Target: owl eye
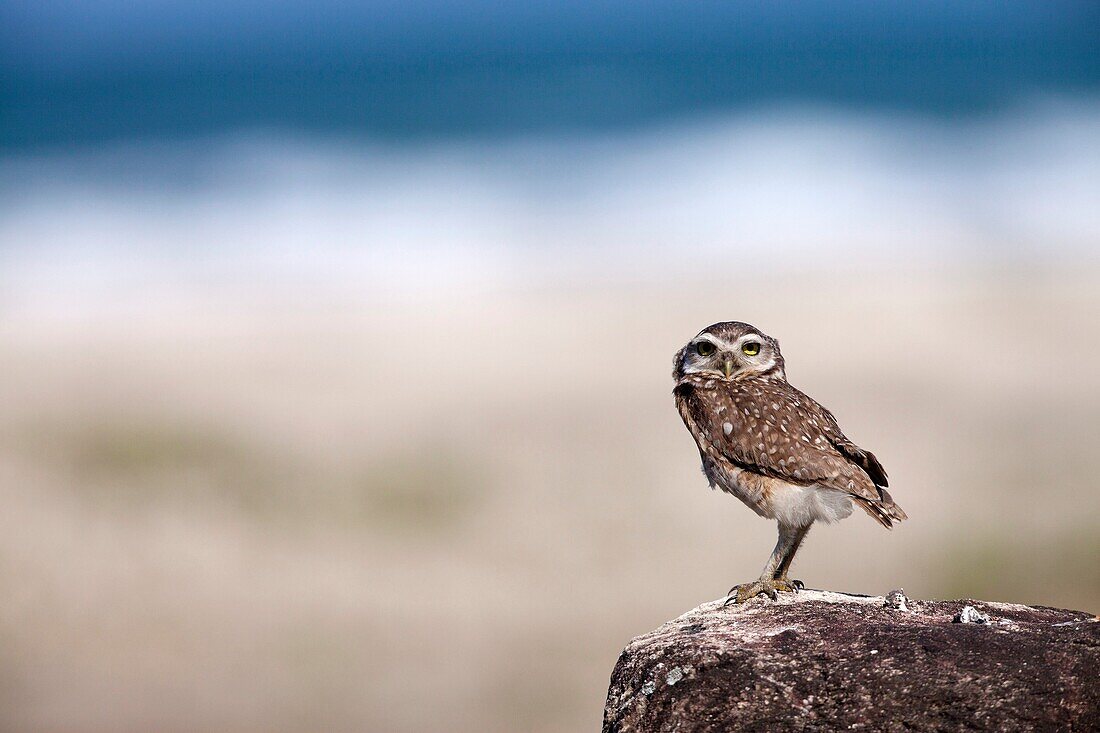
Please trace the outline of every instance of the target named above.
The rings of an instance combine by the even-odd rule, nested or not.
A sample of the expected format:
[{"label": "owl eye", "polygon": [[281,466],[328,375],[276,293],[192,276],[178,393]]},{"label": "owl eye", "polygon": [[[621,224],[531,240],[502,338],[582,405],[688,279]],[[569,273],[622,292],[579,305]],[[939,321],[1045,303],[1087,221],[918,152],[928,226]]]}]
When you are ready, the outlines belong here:
[{"label": "owl eye", "polygon": [[716,348],[714,344],[708,341],[701,341],[696,346],[696,350],[699,355],[704,357],[712,355],[715,352]]},{"label": "owl eye", "polygon": [[748,342],[742,345],[742,349],[743,353],[750,356],[754,356],[759,354],[761,347],[760,343],[756,342]]}]

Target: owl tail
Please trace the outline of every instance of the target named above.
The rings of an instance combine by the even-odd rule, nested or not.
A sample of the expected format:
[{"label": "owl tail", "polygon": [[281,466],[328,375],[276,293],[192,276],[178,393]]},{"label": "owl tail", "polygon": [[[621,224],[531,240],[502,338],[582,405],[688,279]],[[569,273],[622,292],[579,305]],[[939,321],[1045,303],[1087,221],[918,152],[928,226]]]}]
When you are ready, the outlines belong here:
[{"label": "owl tail", "polygon": [[893,521],[901,521],[908,518],[906,513],[894,501],[892,497],[885,488],[878,487],[879,501],[874,501],[856,496],[852,497],[863,510],[874,519],[888,529],[893,527]]}]

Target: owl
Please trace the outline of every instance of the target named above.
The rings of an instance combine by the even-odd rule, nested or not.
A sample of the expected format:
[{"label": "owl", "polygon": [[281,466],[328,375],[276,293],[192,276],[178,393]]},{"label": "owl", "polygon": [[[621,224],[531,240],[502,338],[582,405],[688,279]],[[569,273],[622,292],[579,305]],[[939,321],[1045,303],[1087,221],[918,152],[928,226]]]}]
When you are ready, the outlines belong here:
[{"label": "owl", "polygon": [[887,474],[875,456],[846,438],[831,412],[788,383],[778,341],[749,324],[729,320],[709,326],[678,351],[674,358],[675,402],[683,422],[695,440],[709,484],[737,497],[758,515],[778,521],[778,541],[758,581],[733,586],[726,601],[741,603],[762,593],[776,600],[778,591],[795,592],[804,585],[787,574],[797,551],[814,521],[835,522],[850,516],[854,503],[886,528],[908,517],[887,491]]}]

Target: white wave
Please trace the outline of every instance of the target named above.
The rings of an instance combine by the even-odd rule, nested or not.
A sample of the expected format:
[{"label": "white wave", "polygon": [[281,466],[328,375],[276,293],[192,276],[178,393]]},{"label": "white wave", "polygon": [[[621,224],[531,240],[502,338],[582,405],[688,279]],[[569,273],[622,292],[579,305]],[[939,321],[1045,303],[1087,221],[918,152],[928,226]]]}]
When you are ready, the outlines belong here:
[{"label": "white wave", "polygon": [[1096,260],[1100,242],[1100,101],[1074,104],[1045,102],[1002,115],[965,121],[847,113],[816,109],[781,109],[625,134],[397,146],[251,136],[188,144],[128,145],[76,155],[12,156],[0,161],[0,305],[45,307],[110,301],[138,304],[168,293],[281,291],[303,287],[376,297],[564,283],[676,277],[712,277],[727,273],[846,267],[935,267],[946,264]]}]

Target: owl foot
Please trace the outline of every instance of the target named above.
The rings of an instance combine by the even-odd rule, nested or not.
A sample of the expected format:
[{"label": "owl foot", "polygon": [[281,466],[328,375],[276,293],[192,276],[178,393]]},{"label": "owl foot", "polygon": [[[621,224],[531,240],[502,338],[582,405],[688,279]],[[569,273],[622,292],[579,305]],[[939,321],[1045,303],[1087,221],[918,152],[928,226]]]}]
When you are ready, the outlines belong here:
[{"label": "owl foot", "polygon": [[774,579],[778,582],[785,582],[793,587],[794,592],[798,592],[806,588],[802,580],[793,579],[795,580],[789,579],[784,575]]},{"label": "owl foot", "polygon": [[724,605],[732,603],[740,604],[759,595],[766,595],[773,600],[778,600],[778,592],[795,592],[804,585],[799,581],[790,581],[785,578],[762,578],[754,582],[737,585],[730,589]]}]

